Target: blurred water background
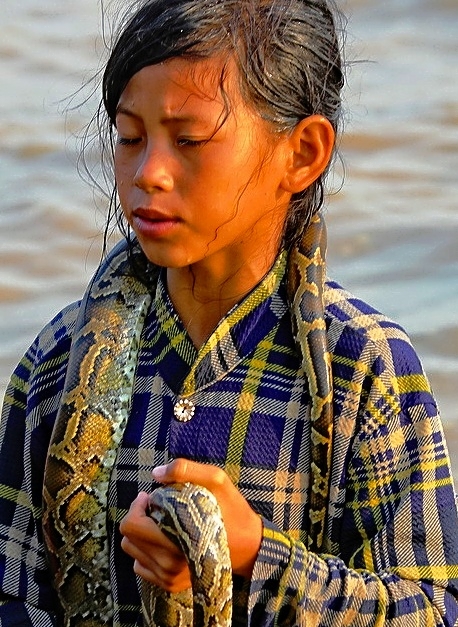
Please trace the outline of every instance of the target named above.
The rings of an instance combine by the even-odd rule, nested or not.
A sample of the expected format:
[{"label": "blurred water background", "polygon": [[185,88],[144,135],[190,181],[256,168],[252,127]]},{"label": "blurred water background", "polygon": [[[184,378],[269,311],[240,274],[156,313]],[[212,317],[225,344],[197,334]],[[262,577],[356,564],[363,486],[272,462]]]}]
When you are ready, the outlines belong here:
[{"label": "blurred water background", "polygon": [[[402,324],[408,331],[425,365],[440,405],[455,472],[458,478],[458,210],[458,2],[454,0],[344,0],[339,3],[348,15],[347,61],[352,63],[346,91],[346,131],[341,150],[345,165],[344,187],[329,198],[329,274]],[[76,170],[78,150],[75,138],[91,114],[95,101],[78,111],[65,111],[64,99],[74,92],[99,66],[104,49],[100,34],[100,9],[98,0],[2,0],[0,31],[0,399],[11,370],[43,325],[64,305],[80,296],[100,257],[105,205],[79,177]],[[341,183],[342,167],[337,167],[332,186],[337,189]]]}]

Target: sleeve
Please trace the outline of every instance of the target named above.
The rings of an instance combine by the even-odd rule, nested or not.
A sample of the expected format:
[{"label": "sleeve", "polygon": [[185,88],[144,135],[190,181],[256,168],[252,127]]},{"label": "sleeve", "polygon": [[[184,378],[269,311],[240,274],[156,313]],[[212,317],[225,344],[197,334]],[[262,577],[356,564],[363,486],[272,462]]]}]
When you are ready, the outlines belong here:
[{"label": "sleeve", "polygon": [[[449,461],[441,424],[433,397],[417,356],[406,339],[387,339],[389,356],[381,357],[378,349],[365,347],[372,355],[354,362],[351,376],[347,376],[339,392],[342,398],[344,387],[348,406],[348,390],[358,388],[359,406],[348,451],[339,451],[339,456],[345,458],[342,473],[333,489],[345,494],[338,541],[334,538],[332,555],[316,554],[308,551],[305,545],[265,521],[262,545],[253,572],[249,602],[249,625],[254,626],[375,627],[434,626],[451,627],[458,624],[458,519]],[[362,371],[362,362],[370,363],[362,377],[354,373]]]},{"label": "sleeve", "polygon": [[53,615],[48,612],[39,609],[27,603],[16,601],[0,601],[0,627],[58,627]]},{"label": "sleeve", "polygon": [[57,597],[52,585],[52,580],[47,565],[41,525],[43,475],[49,440],[56,415],[65,375],[65,367],[70,341],[65,323],[74,316],[62,312],[43,330],[14,371],[5,394],[0,425],[0,627],[31,626],[49,627],[56,624],[55,614],[58,607]]}]

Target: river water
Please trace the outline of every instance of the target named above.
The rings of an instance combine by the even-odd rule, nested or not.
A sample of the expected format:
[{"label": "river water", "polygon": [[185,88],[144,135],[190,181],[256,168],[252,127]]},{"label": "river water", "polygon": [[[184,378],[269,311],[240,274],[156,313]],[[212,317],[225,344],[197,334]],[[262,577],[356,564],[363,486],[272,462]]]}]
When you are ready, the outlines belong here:
[{"label": "river water", "polygon": [[[458,411],[456,397],[458,383],[458,5],[457,0],[346,0],[340,4],[349,16],[347,41],[348,85],[346,92],[346,130],[341,150],[345,167],[344,186],[339,190],[344,170],[337,165],[328,210],[330,275],[402,324],[409,333],[421,357],[439,401],[455,472],[458,477]],[[90,115],[93,100],[79,111],[70,111],[63,101],[97,70],[103,50],[99,6],[95,0],[3,0],[0,27],[0,245],[0,398],[13,367],[41,327],[65,304],[80,296],[100,256],[105,204],[76,173],[77,145],[75,138]]]}]

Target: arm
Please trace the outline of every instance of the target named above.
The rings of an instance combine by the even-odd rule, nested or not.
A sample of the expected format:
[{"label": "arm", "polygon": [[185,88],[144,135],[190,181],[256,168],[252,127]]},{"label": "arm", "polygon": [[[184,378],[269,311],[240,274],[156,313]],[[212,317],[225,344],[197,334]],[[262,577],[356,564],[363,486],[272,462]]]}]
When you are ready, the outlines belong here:
[{"label": "arm", "polygon": [[33,346],[17,368],[6,391],[0,427],[0,616],[0,626],[5,627],[19,625],[54,625],[54,619],[50,613],[38,610],[39,606],[50,608],[53,593],[49,581],[45,583],[47,570],[39,525],[41,486],[33,484],[30,476],[33,464],[30,453],[31,435],[26,421],[27,399],[29,387],[29,377],[34,355]]},{"label": "arm", "polygon": [[[362,544],[349,565],[341,558],[329,555],[319,555],[309,552],[303,543],[296,541],[264,519],[261,545],[254,564],[248,610],[250,626],[265,627],[272,625],[293,626],[339,627],[345,625],[370,627],[415,625],[419,627],[453,626],[458,618],[457,581],[458,567],[450,561],[456,551],[453,532],[449,540],[437,528],[438,516],[416,516],[412,511],[412,500],[401,498],[401,504],[395,516],[375,537]],[[123,522],[123,546],[136,561],[135,571],[147,580],[173,592],[189,587],[186,564],[174,547],[167,548],[168,541],[145,513],[148,497],[141,493]],[[161,479],[165,482],[195,482],[215,492],[215,479],[221,471],[211,466],[188,462],[184,469],[183,459],[170,463]],[[228,505],[234,500],[233,487],[218,494],[231,547],[231,554],[237,555],[240,548],[240,519],[245,531],[254,512]],[[419,562],[411,567],[414,543],[420,551],[427,545],[426,565],[422,567]],[[426,510],[430,510],[430,489],[420,489]],[[255,526],[249,536],[253,549],[258,541],[258,531]],[[361,502],[354,515],[358,519],[367,503]],[[440,497],[445,506],[447,500],[445,492]],[[424,536],[432,536],[425,542]]]},{"label": "arm", "polygon": [[6,599],[0,601],[0,627],[56,627],[57,623],[53,615],[48,612],[41,610],[27,603],[19,601],[13,601]]},{"label": "arm", "polygon": [[0,627],[26,625],[47,627],[55,624],[55,612],[58,604],[46,560],[41,523],[43,475],[49,440],[65,375],[65,359],[70,343],[66,326],[74,317],[71,311],[66,317],[62,313],[43,331],[16,368],[5,395],[0,426]]},{"label": "arm", "polygon": [[[333,556],[315,554],[265,521],[263,540],[252,578],[250,603],[251,625],[314,625],[338,627],[342,625],[360,626],[435,625],[455,626],[458,616],[458,523],[452,479],[441,426],[433,399],[417,358],[409,344],[403,344],[392,368],[387,357],[382,365],[376,349],[356,394],[361,400],[354,430],[348,438],[350,448],[334,452],[344,456],[341,474],[333,479],[333,485],[345,493],[344,508],[337,537],[332,538]],[[346,387],[346,401],[350,401],[350,390],[358,386],[354,376],[351,386],[342,385],[338,392],[341,399]],[[400,343],[392,343],[393,350],[400,350]]]}]

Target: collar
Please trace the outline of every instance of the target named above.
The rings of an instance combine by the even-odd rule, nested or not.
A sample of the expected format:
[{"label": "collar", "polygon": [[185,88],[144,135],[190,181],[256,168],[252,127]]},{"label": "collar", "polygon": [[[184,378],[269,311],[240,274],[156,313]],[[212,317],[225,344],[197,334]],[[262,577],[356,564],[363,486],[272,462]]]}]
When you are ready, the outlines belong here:
[{"label": "collar", "polygon": [[168,295],[165,283],[165,273],[161,273],[158,281],[153,305],[158,321],[155,338],[148,338],[158,344],[157,359],[157,366],[162,377],[173,391],[183,397],[189,396],[218,380],[239,364],[245,357],[251,353],[262,340],[288,311],[285,278],[287,253],[282,251],[271,269],[261,281],[241,302],[236,305],[223,317],[205,343],[197,350],[191,340]]}]

